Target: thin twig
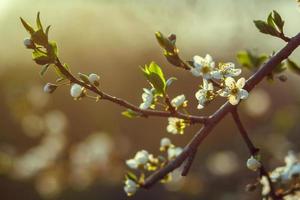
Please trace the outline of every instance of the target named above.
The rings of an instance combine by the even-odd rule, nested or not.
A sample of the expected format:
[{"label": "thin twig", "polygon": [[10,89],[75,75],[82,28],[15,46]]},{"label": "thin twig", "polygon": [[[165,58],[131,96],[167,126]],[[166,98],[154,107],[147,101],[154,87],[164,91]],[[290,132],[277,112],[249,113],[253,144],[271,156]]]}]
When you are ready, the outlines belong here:
[{"label": "thin twig", "polygon": [[[236,106],[231,112],[232,115],[235,122],[243,139],[247,146],[250,153],[250,155],[254,156],[258,153],[259,149],[255,147],[255,146],[249,137],[249,136],[245,128],[242,123],[238,113],[237,110]],[[275,189],[272,182],[270,177],[264,166],[262,162],[260,160],[261,165],[260,170],[260,179],[263,175],[264,176],[267,178],[269,186],[270,186],[270,195],[274,200],[278,200],[283,199],[276,195]]]},{"label": "thin twig", "polygon": [[[174,112],[173,110],[167,111],[149,110],[151,109],[144,110],[120,98],[112,96],[102,91],[101,91],[96,87],[92,85],[87,84],[82,81],[81,81],[71,74],[62,64],[58,58],[55,64],[59,69],[72,83],[76,83],[100,96],[100,99],[109,101],[136,112],[141,114],[142,117],[156,116],[159,117],[175,117],[189,121],[191,124],[200,123],[205,123],[207,119],[207,117],[190,115],[179,112]],[[171,105],[170,101],[168,99],[168,103]]]}]

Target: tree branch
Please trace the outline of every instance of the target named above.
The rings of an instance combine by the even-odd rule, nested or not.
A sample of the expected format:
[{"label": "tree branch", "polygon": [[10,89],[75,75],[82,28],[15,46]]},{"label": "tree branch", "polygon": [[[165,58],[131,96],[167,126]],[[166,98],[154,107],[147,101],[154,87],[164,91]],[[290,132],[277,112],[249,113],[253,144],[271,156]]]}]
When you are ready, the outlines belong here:
[{"label": "tree branch", "polygon": [[[153,185],[158,181],[164,177],[169,173],[181,165],[190,155],[203,141],[211,132],[211,131],[223,118],[226,115],[233,110],[237,106],[233,106],[228,102],[224,103],[215,113],[208,118],[205,124],[195,135],[191,140],[184,148],[182,153],[175,159],[170,162],[165,166],[159,170],[155,172],[146,179],[142,187],[147,188],[151,187]],[[292,52],[300,45],[300,33],[299,33],[289,41],[286,46],[281,49],[278,53],[271,57],[271,59],[266,63],[254,74],[248,79],[244,88],[249,92],[270,73],[271,73],[274,68],[284,60],[289,57]]]},{"label": "tree branch", "polygon": [[[207,117],[190,115],[171,110],[169,111],[160,111],[147,109],[147,110],[140,109],[140,108],[130,103],[125,100],[110,95],[102,91],[101,91],[96,87],[92,85],[87,84],[73,76],[62,64],[58,58],[55,63],[55,64],[59,69],[72,83],[76,83],[98,95],[99,95],[102,100],[107,100],[125,108],[130,109],[136,112],[141,114],[141,117],[148,117],[152,116],[163,117],[175,117],[189,121],[191,124],[198,123],[205,123],[207,119]],[[171,105],[169,99],[166,102],[170,104],[169,106]]]},{"label": "tree branch", "polygon": [[[231,112],[231,113],[236,124],[242,137],[248,148],[251,156],[256,156],[259,150],[259,149],[255,147],[248,134],[240,119],[239,115],[237,111],[237,108],[234,108]],[[262,162],[260,160],[261,165],[260,170],[260,179],[262,176],[266,176],[268,183],[270,187],[270,193],[269,195],[275,200],[281,200],[282,198],[276,195],[275,189],[272,182],[270,177]]]}]

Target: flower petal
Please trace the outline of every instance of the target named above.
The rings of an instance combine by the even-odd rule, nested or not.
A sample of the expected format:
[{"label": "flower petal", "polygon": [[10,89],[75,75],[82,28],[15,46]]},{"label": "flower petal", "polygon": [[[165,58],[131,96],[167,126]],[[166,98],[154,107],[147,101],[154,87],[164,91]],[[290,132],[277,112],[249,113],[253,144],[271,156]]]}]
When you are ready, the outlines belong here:
[{"label": "flower petal", "polygon": [[226,73],[227,77],[230,76],[239,76],[241,74],[242,70],[240,69],[232,69],[228,70],[228,71],[227,75]]},{"label": "flower petal", "polygon": [[239,93],[239,97],[242,99],[246,99],[247,98],[249,94],[247,93],[249,92],[243,89],[240,89]]},{"label": "flower petal", "polygon": [[197,77],[201,76],[201,73],[199,69],[195,68],[191,68],[190,71],[193,75]]},{"label": "flower petal", "polygon": [[231,77],[227,77],[225,80],[225,85],[231,89],[235,87],[235,80]]},{"label": "flower petal", "polygon": [[229,102],[233,105],[237,105],[238,104],[240,100],[239,96],[234,95],[230,95],[228,98]]},{"label": "flower petal", "polygon": [[213,58],[210,56],[212,55],[206,54],[205,58],[204,58],[207,63],[209,63],[213,62]]},{"label": "flower petal", "polygon": [[243,77],[241,78],[237,81],[236,86],[240,89],[242,89],[244,87],[245,83],[245,78]]},{"label": "flower petal", "polygon": [[213,78],[217,79],[221,79],[222,77],[222,75],[220,71],[212,71],[211,74]]}]

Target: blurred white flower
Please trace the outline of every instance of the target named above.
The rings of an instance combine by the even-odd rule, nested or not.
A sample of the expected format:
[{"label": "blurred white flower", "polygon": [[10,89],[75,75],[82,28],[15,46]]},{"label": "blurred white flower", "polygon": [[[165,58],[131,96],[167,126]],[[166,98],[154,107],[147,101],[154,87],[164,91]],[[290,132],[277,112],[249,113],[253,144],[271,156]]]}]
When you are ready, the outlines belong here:
[{"label": "blurred white flower", "polygon": [[142,151],[139,151],[135,154],[134,158],[130,159],[126,161],[127,166],[132,169],[136,169],[140,167],[145,165],[149,160],[149,153],[145,150],[140,150]]},{"label": "blurred white flower", "polygon": [[223,89],[218,91],[219,95],[223,97],[227,97],[229,101],[232,105],[236,105],[239,103],[240,99],[246,99],[248,96],[248,92],[245,90],[243,88],[245,84],[245,78],[240,78],[237,82],[231,77],[229,77],[225,79],[225,83],[226,87]]},{"label": "blurred white flower", "polygon": [[193,57],[193,62],[194,68],[193,68],[190,70],[193,75],[198,77],[201,76],[205,79],[209,79],[212,78],[211,73],[213,70],[215,66],[215,63],[212,58],[208,53],[204,58],[201,57],[196,55],[196,56]]},{"label": "blurred white flower", "polygon": [[208,82],[206,79],[203,79],[203,82],[202,89],[198,90],[195,94],[196,99],[198,100],[198,104],[197,108],[200,109],[204,108],[205,104],[210,101],[214,98],[214,91],[213,84]]},{"label": "blurred white flower", "polygon": [[83,92],[84,88],[78,84],[73,84],[70,90],[70,93],[72,97],[77,98],[81,97]]},{"label": "blurred white flower", "polygon": [[269,194],[271,190],[269,182],[266,176],[262,176],[261,180],[260,181],[260,182],[262,186],[262,195],[265,196]]},{"label": "blurred white flower", "polygon": [[173,107],[177,108],[181,106],[184,106],[186,103],[187,102],[184,94],[183,94],[181,95],[180,95],[172,99],[171,104]]},{"label": "blurred white flower", "polygon": [[124,190],[128,196],[131,196],[135,194],[139,186],[137,183],[132,180],[128,179],[125,181],[125,183]]},{"label": "blurred white flower", "polygon": [[168,154],[168,159],[170,160],[174,159],[179,155],[182,153],[183,149],[180,147],[169,147],[167,152]]},{"label": "blurred white flower", "polygon": [[168,117],[168,121],[167,132],[174,134],[182,134],[184,133],[184,129],[186,126],[186,124],[184,120],[182,119],[170,117],[169,119]]},{"label": "blurred white flower", "polygon": [[144,110],[150,108],[152,106],[154,98],[154,96],[151,90],[145,88],[143,89],[144,93],[142,95],[143,104],[142,102],[139,107]]},{"label": "blurred white flower", "polygon": [[162,138],[160,142],[160,147],[163,148],[167,148],[171,146],[172,144],[170,139],[165,137],[166,138]]},{"label": "blurred white flower", "polygon": [[99,85],[99,81],[100,79],[99,75],[93,73],[89,75],[88,78],[89,82],[94,85],[98,86]]},{"label": "blurred white flower", "polygon": [[257,170],[261,167],[261,163],[255,158],[252,156],[247,160],[247,167],[251,170],[255,171]]},{"label": "blurred white flower", "polygon": [[216,79],[220,79],[229,77],[233,77],[238,76],[240,75],[242,70],[240,69],[236,69],[234,63],[229,62],[227,63],[220,63],[218,66],[217,70],[211,72],[212,77]]}]

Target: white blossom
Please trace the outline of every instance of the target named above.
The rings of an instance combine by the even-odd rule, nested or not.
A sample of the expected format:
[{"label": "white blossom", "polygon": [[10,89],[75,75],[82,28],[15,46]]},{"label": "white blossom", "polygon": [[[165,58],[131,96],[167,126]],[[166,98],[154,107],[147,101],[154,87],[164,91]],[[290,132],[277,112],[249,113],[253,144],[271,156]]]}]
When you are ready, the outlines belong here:
[{"label": "white blossom", "polygon": [[238,76],[240,75],[242,70],[240,69],[236,69],[234,63],[229,62],[227,63],[220,63],[216,71],[211,72],[212,77],[216,79],[220,79],[229,77],[233,77]]},{"label": "white blossom", "polygon": [[175,158],[179,155],[181,154],[183,149],[180,147],[170,147],[167,152],[168,154],[168,159],[171,160]]},{"label": "white blossom", "polygon": [[231,77],[229,77],[225,79],[225,86],[227,86],[223,89],[218,91],[219,95],[223,97],[227,97],[229,101],[232,105],[236,105],[239,103],[240,99],[246,99],[248,96],[248,92],[244,89],[243,88],[245,84],[245,78],[240,78],[237,82]]},{"label": "white blossom", "polygon": [[136,169],[140,167],[141,166],[143,166],[148,162],[149,158],[149,153],[145,150],[140,150],[142,151],[138,151],[135,155],[134,158],[130,159],[126,161],[127,166],[132,169]]},{"label": "white blossom", "polygon": [[186,104],[186,99],[184,94],[180,95],[172,99],[171,104],[173,107],[177,108],[181,106],[184,106],[185,102]]},{"label": "white blossom", "polygon": [[261,163],[255,158],[252,156],[247,160],[247,167],[251,170],[255,171],[261,167]]},{"label": "white blossom", "polygon": [[81,96],[83,92],[84,88],[78,84],[73,84],[70,90],[70,93],[72,97],[77,98],[81,97]]},{"label": "white blossom", "polygon": [[124,190],[128,196],[131,196],[135,194],[139,187],[139,185],[135,182],[133,180],[127,179],[125,182]]},{"label": "white blossom", "polygon": [[99,85],[99,81],[100,79],[99,75],[93,73],[89,75],[88,78],[89,82],[94,85],[98,86]]},{"label": "white blossom", "polygon": [[182,134],[184,133],[184,129],[186,126],[186,125],[183,119],[176,118],[172,117],[171,117],[167,119],[169,120],[168,121],[167,132],[174,134]]},{"label": "white blossom", "polygon": [[203,82],[202,89],[198,90],[195,94],[196,99],[198,100],[198,104],[197,108],[200,109],[204,108],[204,106],[207,102],[212,100],[214,96],[214,91],[213,93],[214,87],[213,89],[213,84],[208,82],[206,79],[203,79]]},{"label": "white blossom", "polygon": [[142,95],[143,104],[142,102],[139,107],[144,110],[147,109],[152,106],[154,98],[154,96],[151,90],[145,88],[143,89],[144,93]]},{"label": "white blossom", "polygon": [[212,58],[208,53],[204,58],[201,57],[196,55],[196,56],[193,57],[193,62],[194,68],[193,68],[190,70],[193,75],[198,77],[201,76],[205,79],[209,79],[212,78],[211,73],[213,70],[215,66],[215,63]]}]

